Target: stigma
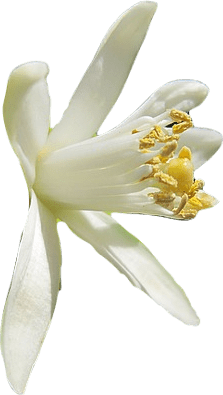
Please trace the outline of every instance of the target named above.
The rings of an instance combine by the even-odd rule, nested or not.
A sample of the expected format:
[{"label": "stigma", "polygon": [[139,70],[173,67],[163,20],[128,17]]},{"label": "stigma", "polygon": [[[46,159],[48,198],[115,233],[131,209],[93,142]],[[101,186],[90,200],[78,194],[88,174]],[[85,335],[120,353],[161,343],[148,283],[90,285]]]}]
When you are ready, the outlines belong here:
[{"label": "stigma", "polygon": [[194,168],[192,162],[192,154],[189,148],[185,146],[180,150],[178,157],[170,160],[166,167],[166,172],[171,176],[177,181],[177,185],[176,189],[179,194],[189,193],[190,190],[193,184],[194,174]]},{"label": "stigma", "polygon": [[[172,109],[168,113],[167,119],[163,120],[158,124],[154,125],[147,135],[139,140],[139,148],[142,153],[148,153],[154,151],[160,143],[162,146],[158,154],[145,163],[152,165],[152,170],[149,175],[141,180],[149,179],[153,179],[153,186],[157,191],[149,193],[147,197],[153,198],[155,203],[171,211],[174,218],[182,219],[190,219],[195,217],[198,211],[207,208],[214,206],[216,202],[213,197],[203,192],[204,182],[201,180],[195,180],[194,175],[193,156],[189,147],[183,146],[176,156],[179,141],[182,133],[193,126],[193,124],[189,114],[176,109]],[[171,120],[168,126],[168,115]],[[131,133],[136,133],[139,131],[135,130]]]}]

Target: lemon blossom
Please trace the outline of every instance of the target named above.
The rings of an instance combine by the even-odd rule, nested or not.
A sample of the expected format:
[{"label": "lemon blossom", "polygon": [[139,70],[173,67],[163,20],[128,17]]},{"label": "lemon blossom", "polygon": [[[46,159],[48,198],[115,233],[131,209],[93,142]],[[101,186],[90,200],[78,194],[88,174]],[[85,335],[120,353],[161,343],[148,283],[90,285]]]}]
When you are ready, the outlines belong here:
[{"label": "lemon blossom", "polygon": [[120,226],[106,211],[158,215],[179,219],[189,219],[195,217],[198,211],[214,205],[216,200],[203,191],[204,181],[194,179],[194,170],[208,160],[217,150],[221,143],[221,135],[214,130],[195,128],[188,112],[204,100],[208,92],[207,86],[197,81],[181,80],[168,83],[155,92],[146,102],[121,124],[106,134],[94,137],[100,126],[120,94],[156,9],[156,3],[142,1],[122,15],[111,28],[99,48],[91,64],[74,94],[59,124],[51,130],[49,126],[50,103],[46,81],[48,66],[41,62],[31,62],[16,68],[10,76],[3,109],[5,124],[11,144],[20,161],[29,188],[30,202],[28,217],[22,237],[13,277],[3,315],[1,335],[1,346],[8,379],[15,392],[23,393],[31,370],[39,352],[49,326],[55,307],[60,284],[61,253],[57,229],[57,220],[65,221],[72,231],[91,245],[128,277],[131,282],[146,293],[170,313],[187,324],[197,325],[199,320],[184,292],[145,246]]}]

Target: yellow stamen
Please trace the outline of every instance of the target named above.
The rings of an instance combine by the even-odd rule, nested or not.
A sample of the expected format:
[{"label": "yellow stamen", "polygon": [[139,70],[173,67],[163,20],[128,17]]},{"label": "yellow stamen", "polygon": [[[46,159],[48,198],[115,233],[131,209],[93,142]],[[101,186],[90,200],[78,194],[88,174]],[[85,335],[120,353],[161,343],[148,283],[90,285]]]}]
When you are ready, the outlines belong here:
[{"label": "yellow stamen", "polygon": [[139,145],[139,149],[142,149],[147,148],[147,149],[152,147],[155,146],[155,141],[153,139],[146,136],[147,137],[143,137],[145,138],[139,140],[140,144]]},{"label": "yellow stamen", "polygon": [[153,158],[146,162],[146,164],[149,164],[156,165],[162,162],[161,161],[159,154],[158,156],[153,157]]},{"label": "yellow stamen", "polygon": [[[170,135],[164,133],[162,129],[159,125],[155,125],[153,128],[146,136],[139,140],[139,149],[143,149],[146,148],[148,149],[154,146],[155,146],[156,142],[161,143],[163,143],[174,142],[174,146],[175,146],[178,139],[179,139],[179,135],[178,134]],[[132,131],[132,134],[139,133],[136,129]]]},{"label": "yellow stamen", "polygon": [[198,198],[194,196],[195,197],[190,198],[189,200],[189,204],[191,205],[198,210],[201,209],[202,209],[203,206],[201,202]]},{"label": "yellow stamen", "polygon": [[195,209],[188,209],[184,210],[184,208],[180,213],[181,218],[184,219],[191,219],[195,218],[197,214],[197,210]]},{"label": "yellow stamen", "polygon": [[160,182],[167,185],[172,187],[177,188],[177,184],[178,184],[176,179],[170,175],[167,174],[161,171],[158,172],[154,174],[154,178],[155,178]]},{"label": "yellow stamen", "polygon": [[182,111],[174,109],[173,108],[170,112],[170,116],[174,122],[178,123],[174,125],[173,125],[172,129],[174,134],[176,133],[180,134],[184,132],[186,130],[193,126],[193,124],[190,116],[186,113]]},{"label": "yellow stamen", "polygon": [[[155,146],[158,143],[162,144],[159,153],[145,163],[152,165],[152,172],[139,181],[143,181],[150,178],[155,181],[154,186],[159,187],[160,192],[149,193],[147,197],[152,197],[156,203],[166,208],[182,219],[189,219],[194,218],[199,210],[213,206],[216,202],[214,198],[202,192],[204,184],[203,180],[198,180],[194,181],[194,169],[192,161],[192,154],[190,149],[185,146],[181,148],[177,158],[173,158],[175,152],[177,148],[179,138],[181,133],[193,126],[191,118],[188,114],[180,110],[172,109],[169,114],[174,124],[172,126],[172,133],[169,133],[168,129],[162,128],[158,125],[153,126],[152,130],[144,137],[139,140],[139,147],[142,153],[146,153],[151,152],[150,148]],[[177,208],[174,202],[176,198],[181,200]],[[138,133],[136,129],[131,134]]]},{"label": "yellow stamen", "polygon": [[188,192],[189,197],[193,197],[199,190],[203,189],[204,184],[203,180],[196,180],[191,187],[189,193]]},{"label": "yellow stamen", "polygon": [[173,202],[175,198],[175,194],[174,193],[164,192],[154,192],[156,193],[152,193],[148,194],[149,197],[153,197],[155,199],[156,203],[169,203]]},{"label": "yellow stamen", "polygon": [[171,141],[173,142],[168,142],[163,148],[161,152],[161,156],[165,157],[169,157],[176,149],[177,148],[177,144],[176,140]]}]

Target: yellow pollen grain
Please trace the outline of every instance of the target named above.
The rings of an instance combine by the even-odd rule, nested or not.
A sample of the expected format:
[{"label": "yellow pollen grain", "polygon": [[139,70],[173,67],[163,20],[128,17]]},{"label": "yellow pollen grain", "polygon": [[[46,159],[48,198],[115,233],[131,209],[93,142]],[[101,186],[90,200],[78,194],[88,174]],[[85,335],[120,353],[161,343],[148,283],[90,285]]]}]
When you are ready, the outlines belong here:
[{"label": "yellow pollen grain", "polygon": [[135,134],[139,132],[138,130],[134,129],[133,131],[132,129],[132,134]]},{"label": "yellow pollen grain", "polygon": [[190,189],[188,195],[190,196],[188,197],[193,197],[198,191],[203,189],[204,185],[204,181],[202,180],[196,180],[192,185]]},{"label": "yellow pollen grain", "polygon": [[194,196],[195,197],[190,198],[189,200],[189,204],[193,206],[195,208],[199,210],[200,208],[201,210],[203,206],[200,200]]},{"label": "yellow pollen grain", "polygon": [[155,143],[153,139],[146,136],[147,137],[143,137],[145,138],[139,140],[139,149],[142,149],[147,148],[147,149],[152,147],[155,146]]},{"label": "yellow pollen grain", "polygon": [[190,115],[182,111],[176,109],[172,109],[170,112],[170,116],[173,121],[179,123],[184,121],[189,122],[191,121],[191,119]]},{"label": "yellow pollen grain", "polygon": [[176,109],[172,109],[170,112],[170,116],[173,121],[177,123],[178,124],[173,125],[172,129],[174,134],[180,134],[184,132],[186,130],[193,126],[193,125],[190,115],[182,111]]},{"label": "yellow pollen grain", "polygon": [[191,219],[195,218],[197,214],[197,210],[193,209],[185,209],[185,210],[183,209],[180,213],[181,218],[184,219]]},{"label": "yellow pollen grain", "polygon": [[161,171],[158,172],[154,174],[154,178],[155,178],[162,183],[163,183],[172,187],[173,187],[177,188],[177,184],[178,184],[176,179],[173,177]]},{"label": "yellow pollen grain", "polygon": [[175,140],[175,141],[179,139],[179,136],[175,135],[166,135],[163,131],[159,125],[155,125],[153,130],[150,132],[149,136],[150,138],[154,138],[157,141],[161,143],[171,142],[171,141]]},{"label": "yellow pollen grain", "polygon": [[153,197],[155,199],[156,203],[163,203],[161,204],[168,203],[166,204],[173,202],[174,198],[175,200],[175,195],[174,193],[162,192],[154,192],[156,193],[152,193],[148,194],[149,197]]},{"label": "yellow pollen grain", "polygon": [[212,207],[216,204],[216,199],[214,197],[207,194],[203,192],[199,193],[198,191],[198,196],[195,196],[198,198],[202,205],[202,209],[204,209]]},{"label": "yellow pollen grain", "polygon": [[161,161],[161,160],[159,155],[157,156],[155,156],[148,161],[144,163],[148,164],[156,165],[162,162]]}]

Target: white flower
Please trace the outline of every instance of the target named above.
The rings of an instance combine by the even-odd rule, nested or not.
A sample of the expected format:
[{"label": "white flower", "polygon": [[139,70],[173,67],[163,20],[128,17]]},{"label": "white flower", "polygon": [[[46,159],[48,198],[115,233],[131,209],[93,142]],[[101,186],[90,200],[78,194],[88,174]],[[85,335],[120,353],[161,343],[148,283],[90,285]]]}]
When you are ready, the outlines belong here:
[{"label": "white flower", "polygon": [[208,92],[206,85],[196,81],[181,80],[168,83],[157,91],[123,123],[105,135],[93,137],[120,94],[157,6],[152,2],[142,2],[133,7],[120,17],[109,31],[73,97],[61,121],[53,130],[49,131],[49,118],[50,104],[46,80],[48,69],[46,64],[39,62],[28,63],[15,69],[10,76],[3,109],[6,128],[13,148],[21,163],[29,190],[30,198],[29,214],[22,237],[14,273],[3,315],[1,337],[2,352],[10,384],[17,393],[23,393],[31,370],[41,347],[53,314],[59,289],[61,260],[60,245],[57,232],[57,219],[66,222],[73,232],[94,246],[96,250],[126,275],[133,284],[145,292],[174,316],[188,324],[197,325],[199,320],[185,294],[145,246],[121,227],[107,212],[143,213],[185,219],[194,217],[199,210],[214,205],[215,199],[204,193],[202,180],[194,181],[194,170],[210,158],[221,145],[221,134],[211,130],[194,128],[188,112],[204,100]]}]

